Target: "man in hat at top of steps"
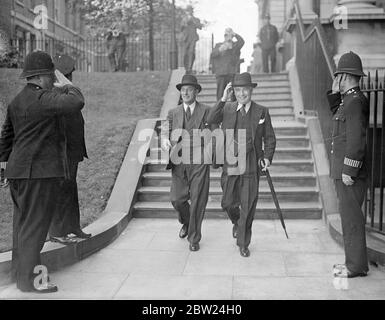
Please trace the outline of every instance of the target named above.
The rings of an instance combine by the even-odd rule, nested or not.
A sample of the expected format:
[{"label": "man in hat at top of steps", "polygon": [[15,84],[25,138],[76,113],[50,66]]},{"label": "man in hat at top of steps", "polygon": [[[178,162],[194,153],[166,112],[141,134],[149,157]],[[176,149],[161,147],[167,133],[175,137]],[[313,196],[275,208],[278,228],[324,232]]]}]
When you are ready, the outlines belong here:
[{"label": "man in hat at top of steps", "polygon": [[[12,264],[13,275],[16,279],[17,288],[26,292],[48,293],[58,291],[57,287],[50,283],[47,277],[45,267],[41,266],[40,253],[44,245],[53,214],[56,208],[56,202],[61,191],[61,184],[68,170],[66,167],[61,146],[57,117],[79,111],[84,107],[84,98],[80,91],[67,79],[59,71],[55,71],[53,62],[49,54],[41,51],[31,52],[26,58],[21,78],[26,78],[27,84],[8,106],[6,118],[1,130],[0,143],[0,162],[8,162],[5,175],[9,179],[11,196],[14,203],[14,210]],[[62,92],[52,90],[56,79],[56,85],[67,88]]]},{"label": "man in hat at top of steps", "polygon": [[269,59],[270,61],[270,70],[273,74],[276,70],[276,45],[279,39],[279,35],[276,27],[270,23],[270,15],[266,14],[263,18],[263,27],[260,29],[258,37],[259,37],[262,53],[263,73],[269,73]]},{"label": "man in hat at top of steps", "polygon": [[364,215],[361,209],[367,188],[367,179],[366,138],[366,134],[369,123],[369,107],[368,100],[360,90],[359,81],[364,74],[360,57],[352,51],[341,56],[335,76],[332,89],[327,96],[333,115],[333,128],[330,160],[331,164],[330,175],[335,183],[339,205],[343,235],[345,255],[345,264],[335,265],[334,271],[336,276],[353,278],[359,276],[367,276],[368,266]]},{"label": "man in hat at top of steps", "polygon": [[[188,74],[183,76],[182,82],[175,87],[180,91],[183,103],[168,112],[166,126],[162,128],[162,150],[171,150],[170,155],[170,162],[166,169],[172,169],[171,202],[178,214],[179,221],[182,225],[179,235],[180,238],[187,238],[189,242],[189,249],[197,252],[200,248],[199,243],[201,239],[201,227],[204,216],[206,206],[208,201],[210,178],[210,166],[211,162],[207,163],[207,158],[200,155],[206,152],[204,142],[202,143],[201,134],[206,134],[205,141],[210,140],[211,132],[207,124],[207,119],[210,107],[200,103],[196,100],[197,96],[202,89],[195,76]],[[195,160],[195,155],[199,155],[200,161]],[[170,135],[175,138],[170,140]]]},{"label": "man in hat at top of steps", "polygon": [[[70,179],[63,181],[62,190],[60,197],[57,201],[58,207],[53,217],[52,223],[49,232],[51,241],[58,242],[66,244],[77,241],[68,235],[73,234],[78,238],[83,239],[89,238],[92,234],[87,234],[82,231],[80,225],[80,215],[77,184],[76,180],[79,162],[83,162],[84,158],[88,158],[86,149],[84,133],[84,120],[81,110],[70,114],[59,117],[60,124],[63,141],[63,146],[66,159],[68,163],[69,173]],[[72,75],[75,69],[75,60],[67,55],[59,55],[54,57],[54,62],[55,68],[61,72],[70,81],[72,81]],[[55,90],[69,90],[66,88],[55,88]]]},{"label": "man in hat at top of steps", "polygon": [[[212,125],[222,123],[222,129],[226,131],[224,144],[226,157],[224,162],[221,183],[223,192],[222,207],[227,213],[233,224],[233,237],[237,239],[237,243],[239,247],[241,256],[247,257],[251,254],[248,248],[251,240],[252,227],[259,191],[259,181],[260,175],[259,160],[264,159],[263,171],[271,165],[276,145],[276,139],[270,116],[267,108],[260,105],[251,100],[253,89],[258,85],[252,82],[250,73],[236,74],[233,82],[227,85],[222,98],[210,112],[208,118],[208,123]],[[233,148],[235,143],[238,147],[238,156],[237,171],[228,160],[229,148]],[[233,87],[237,101],[226,103]],[[234,143],[228,139],[228,131],[233,132]],[[241,145],[245,152],[245,157],[241,157]],[[262,142],[264,146],[262,150]]]}]

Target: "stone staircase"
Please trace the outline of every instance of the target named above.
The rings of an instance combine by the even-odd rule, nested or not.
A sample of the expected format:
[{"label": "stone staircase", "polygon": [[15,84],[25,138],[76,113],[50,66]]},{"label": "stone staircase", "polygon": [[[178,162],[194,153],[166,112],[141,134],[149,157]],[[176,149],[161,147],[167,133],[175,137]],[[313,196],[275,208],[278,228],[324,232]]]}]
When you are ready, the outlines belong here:
[{"label": "stone staircase", "polygon": [[[310,142],[306,125],[295,120],[289,82],[287,72],[271,75],[254,75],[253,80],[259,83],[253,94],[253,100],[269,108],[277,138],[277,147],[273,164],[270,170],[281,208],[285,217],[291,219],[318,219],[322,217],[322,208],[319,198],[319,191]],[[158,141],[155,137],[151,143],[151,153],[145,166],[137,192],[137,201],[134,206],[134,218],[156,218],[160,217],[167,218],[176,217],[176,213],[169,200],[171,180],[171,172],[165,170],[166,163],[161,161]],[[206,218],[225,218],[226,214],[222,210],[220,204],[222,192],[220,186],[221,169],[211,169],[210,193],[206,213]],[[276,211],[268,185],[265,177],[261,177],[260,194],[257,207],[256,218],[264,219],[277,218]],[[198,98],[200,102],[213,106],[216,102],[216,83],[213,75],[198,76],[198,80],[203,89]]]}]

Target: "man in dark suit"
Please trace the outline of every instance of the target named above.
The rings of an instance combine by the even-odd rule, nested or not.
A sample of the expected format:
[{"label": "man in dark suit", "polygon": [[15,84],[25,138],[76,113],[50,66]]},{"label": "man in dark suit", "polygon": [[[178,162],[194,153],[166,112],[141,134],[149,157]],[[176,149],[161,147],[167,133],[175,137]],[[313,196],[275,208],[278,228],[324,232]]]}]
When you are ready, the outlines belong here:
[{"label": "man in dark suit", "polygon": [[263,70],[265,73],[269,73],[269,58],[271,65],[271,72],[274,73],[276,69],[276,45],[279,39],[278,31],[276,27],[270,23],[270,15],[266,14],[263,19],[263,23],[264,25],[261,29],[259,33],[260,45],[262,50],[262,54]]},{"label": "man in dark suit", "polygon": [[204,142],[201,140],[209,141],[211,136],[211,132],[208,128],[207,123],[207,117],[210,109],[211,108],[195,100],[202,88],[198,83],[196,77],[192,75],[185,75],[181,83],[176,86],[181,93],[183,103],[177,107],[169,111],[167,118],[166,126],[162,130],[162,150],[171,150],[170,155],[170,162],[167,168],[172,170],[171,201],[173,206],[178,213],[179,222],[183,224],[178,237],[183,238],[188,237],[190,251],[198,251],[201,238],[201,228],[209,193],[209,184],[210,162],[206,156],[200,157],[198,162],[194,156],[199,155],[206,152]]},{"label": "man in dark suit", "polygon": [[[233,81],[234,76],[238,71],[240,60],[240,53],[241,49],[244,45],[244,39],[239,35],[234,32],[231,28],[227,28],[224,35],[225,41],[221,43],[216,44],[211,54],[210,60],[212,65],[212,72],[216,75],[217,85],[217,98],[218,102],[222,97],[225,88],[228,83]],[[233,41],[234,36],[237,41]]]},{"label": "man in dark suit", "polygon": [[360,90],[359,81],[364,75],[360,57],[352,51],[341,56],[335,76],[332,91],[328,91],[328,99],[333,115],[333,122],[332,147],[330,159],[331,163],[331,169],[330,174],[335,183],[339,204],[345,252],[345,264],[335,265],[334,271],[336,276],[351,278],[361,276],[366,276],[369,270],[368,265],[364,215],[361,209],[367,189],[367,175],[368,165],[366,157],[366,138],[369,121],[369,104],[367,99]]},{"label": "man in dark suit", "polygon": [[202,29],[203,25],[198,18],[194,17],[193,12],[193,7],[190,5],[186,8],[187,14],[186,18],[182,22],[181,30],[182,32],[182,41],[184,44],[184,66],[187,73],[192,73],[192,69],[195,59],[196,42],[200,39],[196,29]]},{"label": "man in dark suit", "polygon": [[[65,244],[77,241],[70,237],[70,233],[79,238],[84,239],[90,238],[91,234],[87,234],[82,231],[80,225],[80,215],[77,182],[76,180],[79,162],[83,162],[84,158],[88,158],[86,148],[84,134],[84,120],[81,110],[70,114],[59,117],[60,126],[62,130],[63,146],[68,164],[70,179],[63,181],[62,190],[60,197],[57,201],[58,207],[53,217],[49,233],[51,241],[58,242]],[[70,81],[72,81],[72,74],[75,69],[75,60],[67,55],[59,55],[54,58],[55,68],[61,72]],[[55,88],[55,90],[68,90],[68,88]]]},{"label": "man in dark suit", "polygon": [[[64,115],[81,110],[84,105],[84,99],[80,91],[76,88],[60,72],[55,71],[51,57],[45,52],[38,51],[30,54],[26,57],[22,77],[27,79],[27,84],[8,106],[6,118],[2,128],[0,139],[0,162],[8,162],[5,175],[9,179],[11,196],[14,203],[13,244],[12,258],[13,274],[16,279],[17,287],[22,291],[32,291],[42,293],[57,291],[57,287],[50,283],[44,275],[42,282],[37,281],[36,272],[41,263],[40,258],[40,252],[44,245],[53,214],[56,208],[56,203],[63,179],[66,175],[65,163],[61,146],[57,116]],[[55,79],[55,74],[58,81],[56,85],[68,88],[67,92],[60,92],[52,90]]]},{"label": "man in dark suit", "polygon": [[[233,224],[233,237],[237,239],[237,244],[240,249],[240,255],[247,258],[250,254],[248,247],[251,240],[252,226],[257,204],[259,189],[260,168],[258,164],[260,160],[264,158],[263,171],[271,165],[276,145],[276,140],[268,109],[256,103],[251,100],[253,89],[258,85],[251,82],[251,75],[247,73],[235,75],[234,82],[227,85],[222,98],[210,112],[208,118],[208,124],[217,124],[222,123],[222,128],[225,133],[225,158],[221,180],[221,184],[223,192],[222,207],[227,213]],[[229,160],[234,144],[238,145],[234,154],[238,156],[238,162],[235,167]],[[226,103],[233,86],[237,102]],[[264,150],[261,148],[264,143]]]}]

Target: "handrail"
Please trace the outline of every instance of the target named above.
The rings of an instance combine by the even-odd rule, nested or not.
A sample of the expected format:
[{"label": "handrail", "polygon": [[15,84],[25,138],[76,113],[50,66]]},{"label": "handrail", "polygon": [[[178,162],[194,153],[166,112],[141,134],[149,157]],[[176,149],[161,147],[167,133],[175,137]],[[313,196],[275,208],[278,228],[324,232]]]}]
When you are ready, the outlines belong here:
[{"label": "handrail", "polygon": [[328,49],[326,45],[326,37],[322,25],[318,16],[314,19],[312,23],[305,32],[305,28],[298,0],[294,0],[294,7],[298,24],[300,30],[301,38],[303,43],[307,42],[315,31],[318,36],[318,39],[320,43],[324,57],[328,66],[329,71],[331,78],[334,78],[335,65],[331,57],[332,56]]}]

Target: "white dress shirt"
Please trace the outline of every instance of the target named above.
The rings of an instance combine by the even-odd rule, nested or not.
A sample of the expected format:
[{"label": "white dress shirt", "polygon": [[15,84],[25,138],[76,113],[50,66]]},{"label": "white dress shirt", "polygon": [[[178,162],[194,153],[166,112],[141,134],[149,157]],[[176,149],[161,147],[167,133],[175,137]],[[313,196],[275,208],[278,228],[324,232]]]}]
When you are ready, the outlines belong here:
[{"label": "white dress shirt", "polygon": [[190,107],[191,115],[193,115],[194,110],[196,106],[196,101],[195,101],[189,106],[186,104],[185,103],[183,104],[185,112],[187,112],[187,108]]},{"label": "white dress shirt", "polygon": [[[246,114],[247,114],[251,106],[251,101],[248,101],[250,102],[245,105],[245,110]],[[237,111],[240,111],[243,105],[242,104],[238,104]]]}]

